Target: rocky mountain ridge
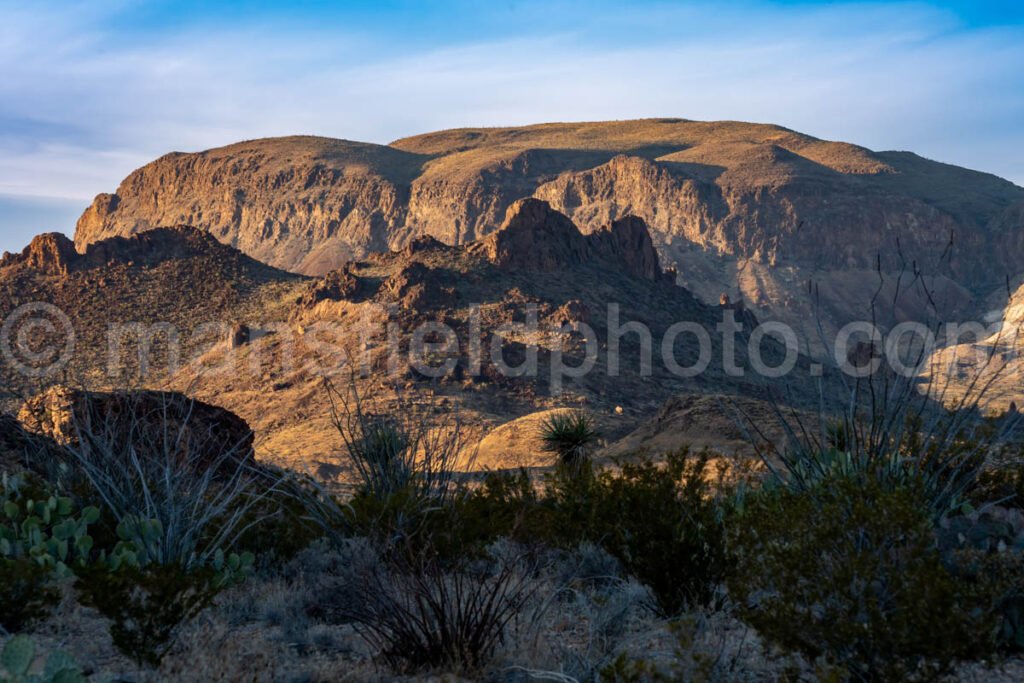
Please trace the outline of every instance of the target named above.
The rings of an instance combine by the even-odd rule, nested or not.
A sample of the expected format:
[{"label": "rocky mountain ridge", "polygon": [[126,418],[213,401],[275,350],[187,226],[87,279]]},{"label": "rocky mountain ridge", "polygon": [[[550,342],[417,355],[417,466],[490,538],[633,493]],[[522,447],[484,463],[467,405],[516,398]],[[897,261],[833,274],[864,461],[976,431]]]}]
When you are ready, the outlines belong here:
[{"label": "rocky mountain ridge", "polygon": [[[305,136],[248,141],[199,153],[166,155],[128,175],[115,194],[100,195],[78,222],[75,239],[79,251],[98,240],[178,223],[192,224],[257,259],[289,271],[319,276],[370,254],[403,249],[424,236],[458,246],[497,232],[509,207],[522,198],[543,199],[587,234],[632,215],[644,221],[662,264],[676,270],[677,281],[710,304],[724,295],[747,302],[760,318],[787,322],[820,354],[818,322],[828,334],[849,321],[872,319],[868,308],[879,285],[897,291],[900,278],[923,276],[935,296],[921,291],[908,296],[880,321],[885,325],[929,317],[930,299],[944,299],[943,315],[959,321],[978,317],[990,292],[1024,270],[1024,189],[991,175],[931,161],[907,152],[877,152],[846,143],[825,141],[774,125],[651,118],[638,121],[544,124],[523,127],[446,130],[379,145]],[[808,286],[827,295],[811,300]]]},{"label": "rocky mountain ridge", "polygon": [[100,195],[77,223],[76,242],[79,248],[106,236],[131,234],[160,225],[189,223],[255,257],[283,269],[318,275],[370,252],[401,248],[419,235],[430,235],[450,245],[468,242],[496,231],[509,204],[531,195],[545,200],[587,231],[630,214],[649,224],[657,242],[682,241],[706,251],[767,264],[793,264],[808,268],[873,268],[881,252],[886,267],[896,267],[895,238],[909,259],[938,258],[952,237],[958,246],[950,267],[957,278],[980,283],[993,268],[1016,272],[1024,270],[1024,254],[1009,247],[1019,245],[1024,226],[1018,224],[1024,201],[1024,189],[992,176],[930,161],[908,153],[876,152],[852,145],[819,140],[777,126],[661,119],[644,121],[542,125],[505,129],[463,129],[407,138],[385,146],[314,137],[296,137],[250,141],[195,154],[169,154],[129,175],[114,195]]},{"label": "rocky mountain ridge", "polygon": [[[626,218],[586,234],[543,201],[527,199],[512,203],[497,233],[456,248],[429,237],[420,237],[401,250],[369,255],[304,285],[294,298],[287,326],[238,348],[218,346],[198,362],[198,367],[233,367],[236,359],[290,359],[288,363],[264,365],[254,374],[244,362],[239,372],[211,376],[186,366],[170,386],[231,410],[248,421],[261,436],[258,454],[279,463],[305,463],[334,446],[330,418],[323,406],[324,375],[342,387],[355,380],[361,395],[382,402],[382,410],[398,409],[388,402],[398,395],[458,413],[469,423],[489,429],[526,415],[567,405],[584,405],[598,417],[609,439],[625,433],[669,396],[685,391],[763,396],[764,380],[749,372],[738,378],[727,374],[721,364],[722,343],[714,331],[728,305],[705,305],[663,272],[647,228],[640,219]],[[696,375],[674,372],[662,356],[668,328],[685,319],[709,331],[708,368]],[[609,351],[609,329],[630,322],[642,323],[656,341],[649,371],[642,371],[645,343],[638,333],[623,334],[614,357]],[[693,366],[704,351],[691,335],[671,339],[668,353],[681,367]],[[808,358],[800,356],[790,381],[798,398],[811,386]],[[761,355],[768,366],[777,366],[785,354],[776,340],[765,338]],[[737,363],[747,364],[747,345],[739,344]],[[585,324],[594,332],[591,341],[576,327]],[[586,372],[560,374],[563,367],[590,369]],[[412,341],[425,332],[426,349]],[[352,375],[352,361],[362,370]]]},{"label": "rocky mountain ridge", "polygon": [[24,268],[39,274],[67,277],[70,273],[117,265],[154,266],[167,261],[203,256],[229,261],[256,274],[272,276],[274,269],[221,244],[208,233],[188,226],[180,225],[175,227],[162,227],[124,237],[113,237],[86,246],[82,252],[77,251],[74,242],[62,233],[45,233],[34,238],[20,254],[5,253],[0,260],[0,269]]},{"label": "rocky mountain ridge", "polygon": [[[123,344],[146,343],[160,363],[168,362],[167,343],[177,337],[186,358],[195,344],[194,333],[205,325],[230,326],[240,317],[271,312],[280,293],[303,285],[304,278],[271,268],[217,241],[206,232],[181,226],[157,229],[128,237],[114,237],[91,245],[81,254],[65,236],[57,234],[40,235],[20,254],[7,254],[0,262],[0,320],[5,321],[6,340],[12,347],[22,332],[33,338],[48,329],[41,339],[32,339],[40,348],[64,349],[69,325],[72,330],[70,362],[52,377],[34,378],[15,367],[21,353],[0,357],[0,409],[13,407],[8,401],[38,390],[45,384],[60,381],[96,389],[137,384],[139,380],[123,375],[137,369],[139,355],[135,348],[115,354],[117,335],[124,333]],[[56,358],[41,354],[37,360],[44,365]],[[37,357],[31,349],[25,358]]]}]

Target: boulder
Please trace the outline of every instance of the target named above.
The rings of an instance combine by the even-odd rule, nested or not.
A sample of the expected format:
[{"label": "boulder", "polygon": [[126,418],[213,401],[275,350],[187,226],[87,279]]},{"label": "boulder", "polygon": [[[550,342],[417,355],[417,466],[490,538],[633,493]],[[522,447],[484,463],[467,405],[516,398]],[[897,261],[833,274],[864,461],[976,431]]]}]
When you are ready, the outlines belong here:
[{"label": "boulder", "polygon": [[125,452],[131,447],[142,453],[165,449],[201,471],[213,466],[226,467],[229,473],[237,462],[253,459],[253,433],[245,421],[227,410],[198,401],[177,393],[152,391],[90,392],[58,386],[27,400],[17,417],[25,431],[49,438],[64,447],[83,448],[96,443],[121,449]]}]

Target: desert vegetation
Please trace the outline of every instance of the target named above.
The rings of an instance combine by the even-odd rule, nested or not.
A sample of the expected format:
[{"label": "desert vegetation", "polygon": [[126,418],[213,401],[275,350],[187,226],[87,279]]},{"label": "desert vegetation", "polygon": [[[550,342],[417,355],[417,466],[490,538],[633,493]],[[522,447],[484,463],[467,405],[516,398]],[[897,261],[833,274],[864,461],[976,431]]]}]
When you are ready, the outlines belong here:
[{"label": "desert vegetation", "polygon": [[[706,451],[679,450],[656,459],[639,454],[603,467],[591,458],[599,434],[586,411],[563,411],[540,424],[540,442],[558,463],[546,472],[504,471],[466,474],[471,440],[452,414],[430,428],[411,404],[390,412],[331,386],[324,393],[340,436],[339,466],[348,463],[349,487],[254,463],[248,446],[202,426],[188,401],[163,395],[123,394],[75,414],[63,444],[19,432],[16,464],[3,475],[3,518],[0,522],[0,614],[4,640],[0,680],[193,680],[199,671],[210,680],[365,680],[453,675],[468,679],[523,681],[786,680],[933,681],[952,675],[985,679],[1021,669],[1015,655],[1024,645],[1024,523],[1020,469],[1009,466],[996,421],[945,415],[943,431],[926,429],[923,413],[902,400],[845,414],[756,467]],[[997,448],[1002,466],[989,464]]]}]

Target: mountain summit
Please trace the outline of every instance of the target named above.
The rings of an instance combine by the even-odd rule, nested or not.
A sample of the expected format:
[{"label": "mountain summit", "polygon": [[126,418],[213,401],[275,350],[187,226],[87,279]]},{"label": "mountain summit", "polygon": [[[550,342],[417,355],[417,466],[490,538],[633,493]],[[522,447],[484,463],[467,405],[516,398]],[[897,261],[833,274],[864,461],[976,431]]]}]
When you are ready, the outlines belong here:
[{"label": "mountain summit", "polygon": [[[318,276],[371,253],[400,249],[425,235],[454,246],[496,233],[513,203],[529,196],[544,200],[588,234],[632,214],[645,221],[664,266],[675,266],[681,283],[711,303],[727,292],[756,306],[761,313],[799,324],[813,316],[802,302],[810,278],[825,291],[839,292],[824,315],[834,323],[864,317],[852,302],[870,300],[879,272],[892,272],[916,263],[955,309],[967,306],[1024,269],[1024,189],[992,175],[931,161],[907,152],[875,152],[853,144],[825,141],[773,125],[667,119],[545,124],[516,128],[457,129],[422,135],[380,145],[317,137],[290,137],[249,141],[194,154],[171,153],[131,173],[114,194],[99,195],[78,221],[75,240],[79,250],[98,240],[182,223],[196,226],[257,259],[289,271]],[[915,317],[919,302],[908,304],[907,316]]]}]

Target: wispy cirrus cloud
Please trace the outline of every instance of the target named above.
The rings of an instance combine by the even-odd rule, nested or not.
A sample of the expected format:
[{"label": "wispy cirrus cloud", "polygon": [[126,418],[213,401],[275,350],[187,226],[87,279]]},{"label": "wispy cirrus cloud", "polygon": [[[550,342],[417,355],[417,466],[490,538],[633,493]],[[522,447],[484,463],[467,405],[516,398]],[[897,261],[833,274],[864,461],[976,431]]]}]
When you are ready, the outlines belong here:
[{"label": "wispy cirrus cloud", "polygon": [[[235,12],[194,10],[183,19],[153,13],[149,5],[123,2],[63,6],[1,4],[5,20],[0,29],[0,195],[86,202],[97,192],[112,190],[123,176],[149,159],[172,150],[196,150],[258,136],[309,133],[380,142],[437,128],[655,116],[768,121],[827,138],[848,140],[877,149],[903,149],[1024,181],[1024,27],[1011,21],[969,21],[955,13],[921,4],[774,4],[751,2],[736,6],[631,4],[627,11],[609,3],[515,3],[495,9],[458,4],[428,14],[410,3],[371,12],[336,13],[307,6],[296,13],[258,11],[240,3]],[[32,214],[5,212],[0,205],[0,249],[18,246]]]}]

